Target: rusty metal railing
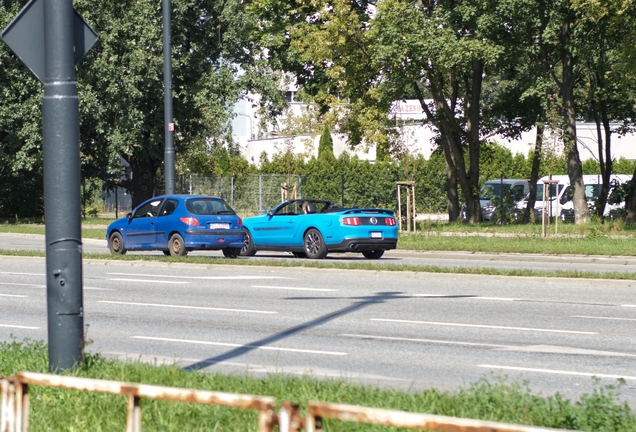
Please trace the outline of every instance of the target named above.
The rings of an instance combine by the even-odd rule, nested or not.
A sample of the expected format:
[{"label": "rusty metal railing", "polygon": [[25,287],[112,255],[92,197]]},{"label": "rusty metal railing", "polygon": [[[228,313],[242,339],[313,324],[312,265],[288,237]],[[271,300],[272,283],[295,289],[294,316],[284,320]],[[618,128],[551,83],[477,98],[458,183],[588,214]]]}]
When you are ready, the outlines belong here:
[{"label": "rusty metal railing", "polygon": [[128,398],[127,422],[126,432],[141,432],[141,408],[139,402],[141,398],[166,400],[216,405],[227,407],[252,409],[258,411],[258,432],[273,432],[274,426],[277,422],[275,411],[275,398],[271,397],[178,388],[93,379],[26,372],[17,374],[14,380],[2,379],[2,417],[0,421],[0,432],[28,432],[29,412],[29,402],[28,385],[35,385],[77,390],[123,395]]},{"label": "rusty metal railing", "polygon": [[450,417],[393,410],[364,407],[351,405],[316,402],[308,402],[307,407],[307,412],[305,420],[305,432],[322,432],[322,418],[329,418],[348,422],[353,422],[396,427],[418,430],[429,430],[453,432],[549,432],[564,431],[559,429],[526,426],[495,422]]},{"label": "rusty metal railing", "polygon": [[273,432],[276,425],[279,432],[322,432],[322,418],[419,430],[433,430],[451,432],[554,432],[563,430],[424,414],[341,404],[308,402],[304,418],[300,413],[299,406],[286,401],[282,401],[280,411],[275,413],[275,397],[239,394],[121,382],[26,372],[22,372],[13,377],[0,379],[0,432],[27,432],[29,425],[29,385],[45,386],[66,389],[106,393],[128,397],[127,421],[126,432],[141,432],[141,416],[140,398],[177,401],[258,410],[258,432]]}]

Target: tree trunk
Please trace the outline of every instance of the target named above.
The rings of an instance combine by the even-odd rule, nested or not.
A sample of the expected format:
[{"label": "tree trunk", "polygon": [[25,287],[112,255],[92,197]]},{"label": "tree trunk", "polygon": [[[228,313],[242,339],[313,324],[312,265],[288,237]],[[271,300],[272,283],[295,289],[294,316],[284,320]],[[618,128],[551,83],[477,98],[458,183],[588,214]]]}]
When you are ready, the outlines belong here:
[{"label": "tree trunk", "polygon": [[[575,218],[575,223],[583,223],[587,221],[588,209],[587,202],[585,196],[585,187],[583,181],[582,166],[578,149],[576,130],[576,114],[574,92],[575,77],[574,74],[574,60],[573,55],[568,46],[570,40],[571,10],[567,10],[564,19],[561,30],[560,39],[561,44],[562,80],[561,88],[563,104],[563,114],[565,129],[563,138],[567,157],[568,174],[570,179],[570,184],[573,189],[573,203]],[[558,217],[561,215],[554,215]]]},{"label": "tree trunk", "polygon": [[457,178],[456,174],[455,169],[448,164],[448,161],[446,161],[446,172],[447,198],[448,208],[449,222],[456,222],[460,215],[460,208],[457,190]]},{"label": "tree trunk", "polygon": [[536,191],[539,171],[541,160],[541,155],[544,131],[544,127],[543,123],[537,123],[536,128],[535,149],[534,147],[533,157],[530,180],[529,183],[529,195],[526,209],[524,210],[523,221],[525,223],[529,223],[531,219],[530,215],[534,213],[534,209],[536,201]]},{"label": "tree trunk", "polygon": [[627,213],[625,219],[626,224],[630,224],[636,222],[636,169],[630,181],[630,186],[628,195],[625,201],[625,206]]},{"label": "tree trunk", "polygon": [[[604,167],[601,171],[603,182],[598,201],[598,206],[597,213],[600,218],[603,218],[605,208],[607,203],[610,187],[610,180],[613,169],[613,161],[611,155],[611,129],[607,112],[606,107],[603,105],[601,109],[601,117],[603,125],[603,129],[605,134],[605,162]],[[599,159],[601,158],[602,150],[603,149],[599,148]],[[603,142],[599,138],[599,143]]]}]

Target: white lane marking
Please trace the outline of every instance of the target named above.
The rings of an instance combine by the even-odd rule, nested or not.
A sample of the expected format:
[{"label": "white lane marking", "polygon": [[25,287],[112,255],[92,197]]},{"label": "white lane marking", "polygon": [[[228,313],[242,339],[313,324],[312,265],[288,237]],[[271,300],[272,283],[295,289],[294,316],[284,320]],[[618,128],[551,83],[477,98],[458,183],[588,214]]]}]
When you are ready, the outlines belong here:
[{"label": "white lane marking", "polygon": [[354,334],[341,334],[340,336],[346,337],[361,338],[365,338],[385,340],[390,340],[412,342],[436,343],[439,344],[460,345],[465,346],[481,346],[495,348],[507,348],[507,345],[488,344],[482,343],[463,342],[453,341],[439,340],[425,339],[409,338],[395,337],[389,337],[372,335]]},{"label": "white lane marking", "polygon": [[531,368],[518,367],[495,365],[490,365],[485,364],[481,365],[478,365],[478,367],[518,371],[533,372],[552,374],[570,375],[577,376],[595,377],[602,378],[618,379],[622,378],[623,379],[636,380],[636,376],[618,375],[603,374],[595,373],[581,372],[558,370]]},{"label": "white lane marking", "polygon": [[386,319],[376,319],[372,318],[371,321],[393,322],[400,323],[423,324],[445,326],[454,326],[461,327],[482,328],[496,329],[509,330],[530,331],[543,332],[562,333],[579,334],[586,334],[591,335],[599,333],[594,332],[588,332],[564,330],[517,327],[502,326],[482,325],[472,324],[452,323],[420,321],[408,320]]},{"label": "white lane marking", "polygon": [[0,274],[11,275],[19,275],[38,276],[45,276],[45,274],[43,273],[31,273],[13,272],[0,272]]},{"label": "white lane marking", "polygon": [[283,290],[309,291],[332,292],[339,291],[336,289],[330,289],[308,288],[295,287],[273,286],[253,285],[252,288],[266,289]]},{"label": "white lane marking", "polygon": [[132,336],[132,338],[138,339],[162,341],[208,345],[229,347],[238,348],[252,348],[257,349],[279,351],[303,353],[342,356],[347,355],[347,353],[341,352],[325,351],[311,350],[287,348],[253,345],[226,343],[202,341],[178,339],[140,336]]},{"label": "white lane marking", "polygon": [[29,296],[23,295],[16,295],[4,294],[0,294],[0,297],[11,297],[22,298],[26,298]]},{"label": "white lane marking", "polygon": [[246,310],[238,309],[219,308],[209,307],[190,306],[162,304],[142,303],[130,302],[108,301],[97,301],[97,303],[114,304],[137,306],[161,307],[170,308],[190,309],[201,310],[219,311],[230,312],[254,313],[267,314],[275,314],[278,312],[272,311]]},{"label": "white lane marking", "polygon": [[94,287],[90,287],[84,286],[83,289],[85,290],[89,290],[106,291],[116,291],[113,289],[102,288]]},{"label": "white lane marking", "polygon": [[570,317],[575,318],[595,319],[606,320],[610,320],[629,321],[636,321],[636,319],[630,318],[609,317],[589,316],[580,316],[576,315]]},{"label": "white lane marking", "polygon": [[[12,283],[0,282],[0,285],[17,286],[25,287],[42,288],[46,288],[46,285],[36,284],[32,284]],[[112,291],[114,291],[114,289],[99,288],[95,287],[90,287],[84,286],[83,289],[88,290]]]},{"label": "white lane marking", "polygon": [[635,308],[636,306],[636,305],[633,305],[627,304],[625,305],[620,305],[623,307]]},{"label": "white lane marking", "polygon": [[184,281],[169,281],[154,279],[155,280],[150,280],[126,278],[112,278],[108,280],[115,281],[120,281],[148,283],[159,284],[187,284],[190,282]]},{"label": "white lane marking", "polygon": [[146,274],[120,273],[108,273],[106,274],[118,276],[141,277],[152,277],[188,279],[215,280],[251,280],[274,279],[295,279],[293,278],[275,276],[209,276],[190,276],[168,275]]},{"label": "white lane marking", "polygon": [[510,298],[505,298],[491,297],[487,297],[478,296],[474,297],[468,297],[472,299],[482,300],[486,300],[505,301],[516,301],[520,299]]},{"label": "white lane marking", "polygon": [[10,325],[0,324],[0,327],[10,328],[27,329],[40,329],[40,327],[23,326],[17,325]]}]

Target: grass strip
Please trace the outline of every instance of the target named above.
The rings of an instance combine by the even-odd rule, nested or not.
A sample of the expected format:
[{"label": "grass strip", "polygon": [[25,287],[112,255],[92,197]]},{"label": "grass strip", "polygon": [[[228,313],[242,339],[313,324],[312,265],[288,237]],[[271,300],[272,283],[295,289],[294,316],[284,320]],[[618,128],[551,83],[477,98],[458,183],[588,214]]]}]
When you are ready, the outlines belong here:
[{"label": "grass strip", "polygon": [[[514,231],[507,230],[508,226],[504,226],[498,230],[486,227],[475,226],[472,231],[460,231],[451,229],[446,231],[434,230],[412,234],[402,233],[399,238],[398,248],[404,250],[429,251],[461,251],[495,253],[530,253],[560,255],[565,254],[588,255],[627,256],[636,256],[636,249],[632,247],[636,238],[630,231],[623,231],[615,232],[600,228],[587,230],[580,233],[573,233],[543,238],[538,233]],[[0,225],[0,233],[14,233],[44,235],[45,227],[40,225],[19,224],[21,225]],[[82,233],[82,238],[105,240],[105,230],[101,228],[83,228]],[[456,228],[456,224],[446,225],[447,229]]]},{"label": "grass strip", "polygon": [[[585,394],[578,400],[568,400],[558,393],[551,396],[539,396],[532,394],[527,383],[509,382],[507,378],[494,376],[489,380],[485,377],[474,383],[453,392],[444,392],[434,389],[416,392],[387,390],[353,384],[345,379],[329,380],[314,380],[307,376],[295,377],[280,375],[270,375],[264,378],[196,372],[186,372],[176,366],[155,366],[143,363],[108,360],[97,354],[86,354],[83,363],[73,375],[82,377],[237,393],[273,396],[279,403],[283,400],[299,403],[302,411],[309,400],[349,404],[407,411],[566,429],[622,432],[636,430],[636,417],[627,403],[619,402],[621,383],[600,387],[597,383],[592,394]],[[31,431],[109,431],[125,429],[126,398],[118,396],[31,386]],[[192,404],[141,399],[143,430],[178,431],[256,431],[256,414],[251,411]],[[14,341],[0,343],[0,376],[7,376],[20,371],[48,372],[47,346],[41,341]],[[393,431],[397,429],[325,420],[325,431]]]},{"label": "grass strip", "polygon": [[[636,280],[636,273],[620,272],[589,272],[574,270],[542,271],[526,269],[503,269],[480,267],[445,267],[425,265],[391,264],[379,264],[371,262],[328,262],[292,259],[286,260],[240,258],[236,259],[230,259],[215,257],[192,256],[184,257],[169,257],[154,255],[125,255],[93,254],[83,254],[84,259],[128,261],[154,261],[170,263],[202,264],[207,265],[228,265],[261,267],[304,268],[355,270],[409,272],[424,273],[460,274],[523,277],[539,277],[607,280]],[[11,256],[22,256],[45,257],[45,253],[40,251],[20,250],[0,250],[0,255]]]}]

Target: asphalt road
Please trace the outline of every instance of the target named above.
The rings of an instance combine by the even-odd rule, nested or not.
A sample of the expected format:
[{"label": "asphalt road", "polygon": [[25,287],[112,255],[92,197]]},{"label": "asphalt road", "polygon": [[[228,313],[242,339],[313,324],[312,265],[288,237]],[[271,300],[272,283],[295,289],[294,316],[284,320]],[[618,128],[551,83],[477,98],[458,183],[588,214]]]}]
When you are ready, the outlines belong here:
[{"label": "asphalt road", "polygon": [[[532,278],[403,272],[233,266],[131,261],[85,260],[83,266],[85,322],[92,343],[89,350],[122,359],[175,362],[186,369],[257,375],[276,372],[349,380],[387,388],[456,390],[487,376],[490,381],[507,375],[509,381],[528,380],[532,392],[548,395],[558,392],[572,399],[591,392],[600,385],[615,384],[622,378],[621,397],[636,408],[636,341],[633,336],[636,322],[636,301],[633,283],[624,281]],[[46,339],[45,261],[42,257],[0,257],[0,340],[15,338]]]},{"label": "asphalt road", "polygon": [[[502,253],[498,254],[463,252],[393,250],[388,252],[377,262],[385,265],[434,266],[449,268],[466,267],[494,268],[504,270],[526,269],[540,271],[575,270],[590,272],[623,272],[632,273],[636,272],[636,257],[620,257],[569,255],[553,256],[534,254],[522,254]],[[44,236],[40,235],[0,233],[0,249],[13,250],[45,250]],[[83,239],[83,252],[109,254],[106,240],[89,239]],[[332,261],[350,262],[355,261],[369,262],[360,254],[329,254],[325,260]],[[258,254],[254,257],[242,259],[294,259],[288,254],[266,252]],[[220,251],[193,251],[191,255],[215,258],[224,256]],[[160,252],[129,252],[130,255],[164,255]]]}]

